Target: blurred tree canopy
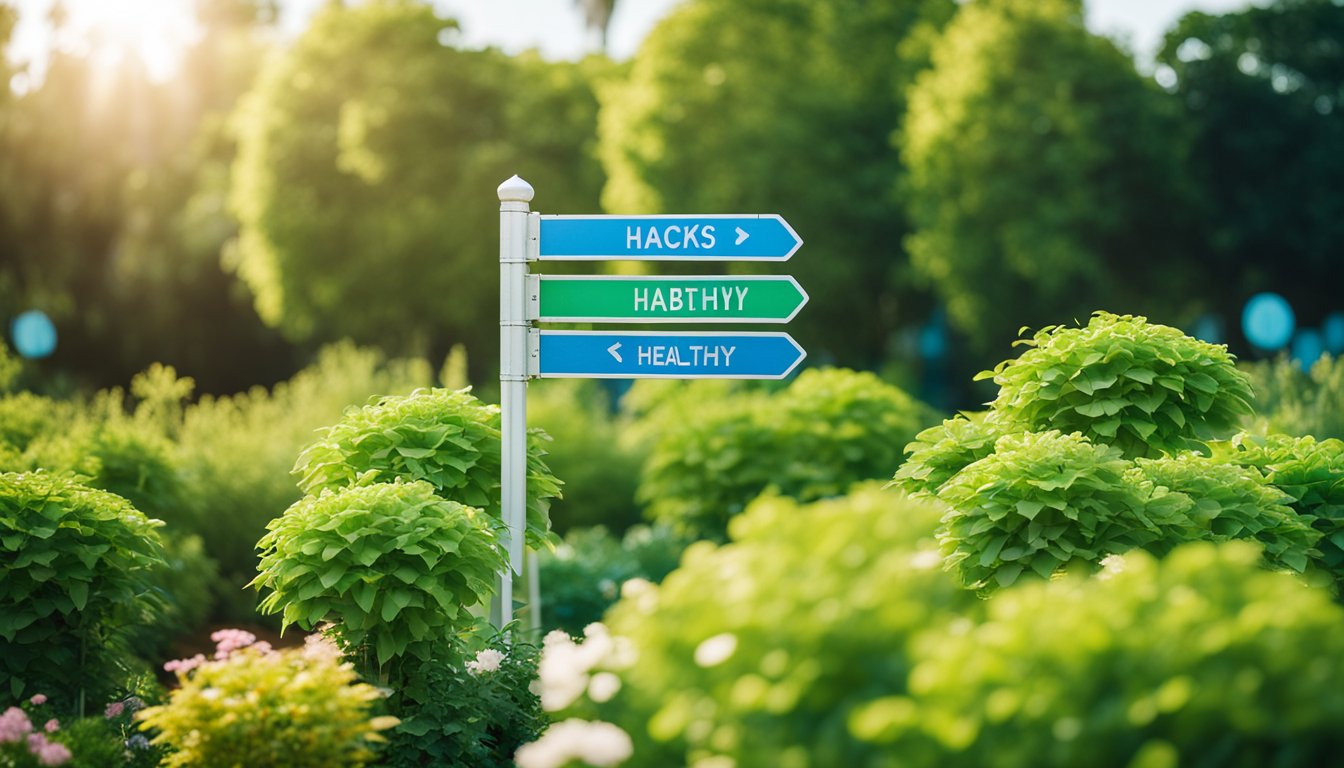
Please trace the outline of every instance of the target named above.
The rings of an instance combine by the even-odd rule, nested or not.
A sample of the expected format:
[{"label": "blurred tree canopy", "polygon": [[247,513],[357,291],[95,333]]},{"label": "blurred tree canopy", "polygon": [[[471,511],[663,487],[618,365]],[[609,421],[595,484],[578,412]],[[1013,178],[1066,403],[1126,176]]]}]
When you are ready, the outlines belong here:
[{"label": "blurred tree canopy", "polygon": [[956,10],[952,0],[887,3],[835,0],[694,0],[681,5],[651,33],[635,57],[628,79],[603,91],[600,130],[603,164],[609,176],[602,198],[607,211],[632,213],[773,212],[783,214],[806,242],[802,253],[788,265],[813,298],[805,311],[807,322],[791,329],[816,359],[870,367],[885,359],[895,327],[928,309],[909,286],[901,244],[908,227],[890,183],[903,172],[889,138],[904,109],[904,87],[926,60],[927,40]]},{"label": "blurred tree canopy", "polygon": [[1138,75],[1130,58],[1107,39],[1094,36],[1084,27],[1081,0],[984,0],[964,6],[932,50],[933,67],[919,77],[911,92],[904,133],[904,156],[909,166],[909,211],[916,231],[907,240],[913,262],[944,298],[952,321],[969,334],[978,350],[1002,349],[1019,326],[1042,324],[1116,305],[1178,322],[1196,274],[1185,270],[1192,233],[1189,211],[1194,194],[1181,176],[1187,144],[1175,103]]},{"label": "blurred tree canopy", "polygon": [[497,344],[496,300],[497,202],[492,192],[501,180],[517,172],[544,191],[547,211],[594,210],[601,176],[592,154],[596,107],[589,76],[601,70],[600,62],[550,64],[530,55],[512,59],[494,50],[466,51],[447,45],[456,26],[419,1],[392,0],[323,9],[300,39],[266,68],[238,114],[241,136],[231,201],[241,225],[235,265],[254,293],[259,314],[293,340],[349,338],[404,352],[444,354],[452,343],[465,341],[483,377],[493,366]]},{"label": "blurred tree canopy", "polygon": [[1195,134],[1188,172],[1207,198],[1200,247],[1190,255],[1203,275],[1214,281],[1215,290],[1201,290],[1209,309],[1234,318],[1248,295],[1271,289],[1290,299],[1303,325],[1316,322],[1341,306],[1337,292],[1320,288],[1344,284],[1344,260],[1340,260],[1340,243],[1344,241],[1344,195],[1339,192],[1344,173],[1344,7],[1331,0],[1281,0],[1266,7],[1218,16],[1195,12],[1186,16],[1167,35],[1158,60],[1174,72],[1173,90],[1184,107],[1183,120]]}]

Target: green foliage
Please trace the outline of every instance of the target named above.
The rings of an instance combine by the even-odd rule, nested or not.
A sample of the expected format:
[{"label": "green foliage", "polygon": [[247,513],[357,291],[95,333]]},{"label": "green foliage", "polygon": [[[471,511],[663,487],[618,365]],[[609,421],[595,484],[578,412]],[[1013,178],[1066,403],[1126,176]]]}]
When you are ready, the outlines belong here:
[{"label": "green foliage", "polygon": [[1001,390],[991,406],[1000,416],[1034,430],[1055,429],[1065,432],[1079,431],[1096,442],[1104,442],[1119,448],[1127,457],[1154,456],[1200,446],[1203,441],[1228,435],[1251,410],[1252,393],[1247,376],[1236,369],[1224,346],[1199,341],[1165,325],[1149,324],[1145,318],[1098,312],[1084,328],[1046,327],[1022,343],[1032,348],[1017,357],[979,375],[979,379],[991,377]]},{"label": "green foliage", "polygon": [[[319,439],[304,449],[292,470],[302,491],[311,495],[342,488],[369,479],[384,483],[398,479],[426,481],[441,497],[482,509],[496,520],[503,521],[500,498],[501,416],[499,406],[483,404],[466,390],[420,389],[407,396],[388,396],[357,410],[351,409],[338,424],[322,430]],[[549,532],[548,500],[559,495],[559,484],[542,459],[547,436],[538,429],[529,430],[526,515],[526,542],[535,549],[547,545],[555,536]]]},{"label": "green foliage", "polygon": [[558,534],[583,526],[601,525],[619,533],[640,522],[640,508],[635,500],[640,468],[645,458],[642,447],[626,436],[627,432],[612,414],[608,397],[596,381],[577,379],[551,379],[530,384],[528,390],[528,423],[545,431],[551,438],[546,459],[555,476],[566,479],[564,497],[551,502],[550,519]]},{"label": "green foliage", "polygon": [[789,265],[812,297],[803,323],[791,329],[809,351],[857,367],[874,367],[887,354],[894,330],[927,312],[928,298],[915,292],[899,246],[909,227],[891,183],[904,172],[890,138],[904,110],[906,87],[927,60],[928,40],[956,11],[952,0],[873,3],[860,0],[695,0],[681,3],[651,31],[631,63],[628,77],[601,90],[600,154],[609,179],[601,197],[605,210],[622,213],[751,210],[781,212],[805,240],[804,255]]},{"label": "green foliage", "polygon": [[1010,329],[1080,315],[1097,306],[1124,306],[1193,319],[1192,286],[1202,285],[1205,274],[1187,269],[1186,250],[1192,245],[1194,192],[1179,174],[1188,147],[1175,104],[1135,70],[1133,60],[1110,41],[1086,30],[1081,0],[984,0],[964,5],[932,47],[932,67],[921,74],[911,89],[900,143],[909,174],[904,191],[914,232],[906,241],[913,267],[935,286],[952,320],[979,352],[994,349]]},{"label": "green foliage", "polygon": [[413,0],[392,0],[354,5],[326,4],[294,44],[267,64],[237,113],[239,144],[229,202],[241,225],[233,264],[254,295],[259,315],[292,339],[330,340],[346,337],[417,355],[452,342],[465,342],[483,379],[498,342],[496,321],[497,201],[490,190],[516,172],[540,189],[538,202],[549,212],[595,211],[601,174],[591,153],[597,109],[587,65],[549,64],[533,56],[513,60],[496,50],[468,51],[441,42],[456,33],[455,24],[438,17],[431,5]]},{"label": "green foliage", "polygon": [[650,517],[689,537],[723,539],[729,520],[767,487],[804,502],[843,494],[852,483],[890,475],[891,468],[900,465],[902,447],[933,419],[931,409],[871,374],[839,369],[809,369],[784,389],[772,394],[756,389],[711,400],[694,395],[696,387],[686,389],[686,396],[672,397],[646,417],[656,436],[640,483],[639,498],[647,503]]},{"label": "green foliage", "polygon": [[492,592],[494,575],[506,567],[506,556],[498,538],[500,526],[480,511],[439,497],[429,482],[397,482],[329,490],[298,502],[268,526],[270,532],[257,544],[263,555],[254,585],[271,590],[259,607],[265,613],[282,613],[284,627],[294,623],[309,630],[324,622],[333,622],[344,650],[369,668],[381,669],[391,660],[406,654],[428,660],[434,642],[447,640],[475,624],[471,609],[483,603]]},{"label": "green foliage", "polygon": [[145,517],[121,497],[81,485],[66,477],[37,472],[0,474],[0,588],[0,691],[15,698],[43,691],[68,712],[83,706],[84,697],[105,696],[126,678],[131,661],[125,647],[126,629],[135,623],[152,621],[159,605],[151,596],[153,569],[165,566],[157,527],[162,523]]},{"label": "green foliage", "polygon": [[1344,582],[1344,441],[1329,439],[1318,442],[1312,437],[1291,437],[1284,435],[1271,435],[1264,438],[1241,434],[1229,441],[1215,446],[1215,454],[1228,461],[1258,469],[1270,484],[1291,497],[1291,505],[1305,520],[1309,520],[1322,537],[1317,544],[1320,564],[1340,582]]},{"label": "green foliage", "polygon": [[1339,358],[1326,355],[1313,364],[1308,372],[1304,372],[1298,364],[1286,358],[1249,364],[1243,368],[1250,378],[1255,394],[1255,419],[1248,419],[1254,431],[1263,434],[1279,433],[1296,436],[1310,435],[1320,439],[1344,439],[1344,365]]},{"label": "green foliage", "polygon": [[[1245,5],[1228,14],[1189,13],[1168,31],[1156,62],[1192,140],[1189,161],[1181,171],[1200,189],[1204,205],[1179,212],[1198,223],[1201,236],[1181,258],[1201,277],[1181,288],[1204,284],[1206,309],[1230,320],[1239,317],[1245,298],[1259,291],[1277,291],[1289,299],[1300,320],[1310,324],[1340,307],[1336,294],[1322,287],[1344,283],[1344,264],[1337,258],[1338,244],[1344,236],[1344,201],[1336,182],[1344,172],[1344,154],[1338,151],[1344,136],[1344,59],[1337,42],[1344,37],[1344,10],[1335,0],[1279,0]],[[1292,433],[1344,438],[1340,433],[1322,434],[1309,429]]]},{"label": "green foliage", "polygon": [[429,765],[447,768],[513,768],[513,754],[520,745],[536,737],[546,723],[537,695],[529,689],[536,677],[538,649],[520,641],[510,645],[496,641],[465,666],[455,656],[437,657],[418,665],[410,682],[401,692],[397,710],[402,722],[388,734],[389,742],[383,764],[396,768]]},{"label": "green foliage", "polygon": [[1025,570],[1047,578],[1057,570],[1078,563],[1099,563],[1105,555],[1159,542],[1170,527],[1184,522],[1177,504],[1148,504],[1138,488],[1124,480],[1131,466],[1115,448],[1090,443],[1083,435],[1051,432],[1010,435],[999,439],[992,454],[957,473],[940,488],[937,497],[952,507],[943,518],[939,534],[948,569],[956,569],[963,584],[978,589],[1012,585]]},{"label": "green foliage", "polygon": [[1344,612],[1324,592],[1305,587],[1291,577],[1262,571],[1255,546],[1195,544],[1180,548],[1159,563],[1145,553],[1131,553],[1110,563],[1103,577],[1027,585],[1001,593],[987,604],[985,620],[967,631],[938,633],[922,646],[926,653],[909,683],[913,696],[879,703],[861,719],[862,737],[883,747],[891,765],[1064,766],[1312,766],[1331,763],[1344,745],[1338,724],[1344,716],[1344,668],[1334,662],[1344,651]]},{"label": "green foliage", "polygon": [[359,682],[352,668],[340,662],[339,653],[311,643],[306,648],[264,653],[248,647],[221,660],[205,662],[193,671],[179,674],[179,685],[164,704],[147,709],[138,716],[144,727],[158,731],[152,742],[172,749],[163,764],[170,767],[225,768],[241,765],[280,765],[296,767],[362,766],[374,758],[370,743],[384,741],[378,732],[397,724],[394,717],[370,717],[372,704],[383,696],[372,686]]},{"label": "green foliage", "polygon": [[[872,765],[881,753],[850,735],[848,722],[873,700],[905,692],[920,634],[963,616],[976,617],[980,602],[944,575],[932,536],[939,510],[935,505],[909,500],[869,485],[846,497],[804,505],[782,497],[764,497],[731,524],[734,542],[718,548],[704,541],[689,548],[682,565],[659,586],[633,590],[609,613],[612,634],[620,638],[611,654],[622,684],[613,698],[566,709],[565,713],[590,711],[624,728],[634,740],[638,765],[689,765],[713,755],[727,756],[742,768],[788,765]],[[590,677],[586,669],[564,668],[603,651],[591,632],[586,651],[573,658],[542,659],[542,699],[563,706],[611,666],[605,658]]]},{"label": "green foliage", "polygon": [[963,413],[918,433],[913,441],[904,448],[909,457],[896,473],[892,483],[912,496],[934,496],[942,485],[968,465],[992,454],[997,440],[1003,433],[990,412],[968,413]]},{"label": "green foliage", "polygon": [[318,427],[336,422],[346,408],[365,402],[373,395],[409,391],[432,382],[430,367],[422,360],[387,360],[380,352],[346,343],[324,347],[313,364],[268,392],[260,387],[229,397],[205,396],[185,410],[178,445],[178,461],[183,470],[188,502],[209,555],[219,562],[224,615],[240,618],[254,617],[252,600],[241,589],[256,573],[255,543],[265,532],[267,523],[301,497],[289,474],[296,457]]},{"label": "green foliage", "polygon": [[542,597],[544,629],[561,629],[573,636],[580,636],[587,625],[601,620],[606,609],[615,603],[625,582],[636,578],[655,583],[659,582],[676,567],[686,542],[664,527],[635,526],[618,539],[601,526],[572,530],[553,553],[539,553],[539,568]]},{"label": "green foliage", "polygon": [[953,419],[920,434],[907,448],[911,456],[892,481],[912,494],[935,496],[950,506],[938,534],[948,561],[967,587],[988,591],[1014,583],[1023,573],[1048,578],[1062,569],[1094,569],[1106,556],[1140,548],[1159,554],[1187,541],[1260,540],[1270,565],[1302,572],[1320,552],[1315,547],[1323,531],[1311,529],[1314,512],[1289,507],[1292,497],[1243,465],[1250,460],[1202,457],[1188,449],[1211,452],[1209,441],[1251,413],[1249,379],[1235,367],[1225,347],[1204,343],[1142,318],[1098,312],[1084,328],[1047,327],[1025,342],[1028,351],[981,374],[1001,388],[987,413]]}]

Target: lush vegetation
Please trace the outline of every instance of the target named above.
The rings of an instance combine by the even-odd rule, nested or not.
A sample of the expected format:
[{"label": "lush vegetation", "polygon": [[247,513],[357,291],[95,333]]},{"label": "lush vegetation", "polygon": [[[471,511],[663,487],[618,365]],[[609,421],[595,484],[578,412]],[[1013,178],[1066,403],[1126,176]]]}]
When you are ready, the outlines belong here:
[{"label": "lush vegetation", "polygon": [[[1325,765],[1344,749],[1344,441],[1344,315],[1338,307],[1344,10],[1338,0],[1276,0],[1238,12],[1177,19],[1151,63],[1088,28],[1083,0],[687,0],[674,4],[627,63],[597,53],[575,62],[479,47],[427,0],[322,3],[300,30],[279,23],[287,0],[195,0],[193,34],[166,75],[80,20],[95,4],[67,4],[50,16],[49,57],[25,63],[15,47],[0,68],[0,306],[49,314],[60,340],[50,358],[0,347],[0,766],[367,765],[468,767],[919,765]],[[532,182],[542,213],[780,212],[807,243],[789,267],[812,297],[792,331],[809,351],[808,367],[788,383],[547,381],[530,384],[525,541],[509,541],[500,504],[500,412],[495,399],[496,184],[516,172]],[[1268,289],[1287,296],[1296,314],[1280,359],[1252,345],[1236,321],[1247,297]],[[509,606],[496,597],[510,543],[531,550]],[[571,4],[601,38],[619,3],[585,0]],[[16,10],[0,1],[0,41],[19,44]],[[603,270],[676,274],[682,267],[652,262]],[[972,408],[949,417],[924,403]]]}]

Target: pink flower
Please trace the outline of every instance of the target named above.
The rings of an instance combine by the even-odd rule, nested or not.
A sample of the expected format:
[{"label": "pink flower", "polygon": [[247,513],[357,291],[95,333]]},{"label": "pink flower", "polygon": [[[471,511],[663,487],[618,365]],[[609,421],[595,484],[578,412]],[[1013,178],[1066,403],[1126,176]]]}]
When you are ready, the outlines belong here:
[{"label": "pink flower", "polygon": [[32,725],[28,718],[27,714],[17,707],[9,707],[0,717],[0,743],[11,743],[23,741],[24,736],[32,732]]},{"label": "pink flower", "polygon": [[71,751],[63,744],[52,742],[48,742],[39,749],[34,752],[41,764],[45,766],[59,766],[71,760],[73,756]]},{"label": "pink flower", "polygon": [[215,658],[220,661],[227,658],[235,651],[251,645],[256,642],[256,635],[241,629],[221,629],[211,634],[211,639],[216,642],[216,649]]},{"label": "pink flower", "polygon": [[173,672],[183,675],[192,670],[198,667],[206,662],[204,655],[199,653],[192,657],[187,659],[173,660],[167,662],[163,665],[164,671]]},{"label": "pink flower", "polygon": [[105,709],[105,718],[109,719],[114,718],[122,714],[124,710],[124,704],[118,701],[108,704]]},{"label": "pink flower", "polygon": [[48,697],[45,694],[39,693],[30,698],[30,703],[34,706],[40,706],[44,704],[48,701]]},{"label": "pink flower", "polygon": [[48,733],[55,733],[60,727],[60,722],[54,718],[49,720],[48,720],[44,726],[44,730]]}]

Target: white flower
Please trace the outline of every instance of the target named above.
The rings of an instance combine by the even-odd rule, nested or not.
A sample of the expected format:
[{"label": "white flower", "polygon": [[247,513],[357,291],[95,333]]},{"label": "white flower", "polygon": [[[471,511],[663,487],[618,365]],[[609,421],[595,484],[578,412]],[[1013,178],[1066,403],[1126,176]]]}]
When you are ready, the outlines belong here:
[{"label": "white flower", "polygon": [[514,756],[517,768],[561,768],[575,759],[599,768],[607,768],[618,765],[628,759],[633,753],[633,745],[629,735],[615,725],[604,722],[593,722],[576,719],[569,719],[551,726],[536,742],[523,745]]},{"label": "white flower", "polygon": [[592,676],[587,689],[588,696],[594,703],[605,703],[615,696],[622,686],[620,678],[611,672],[602,672]]},{"label": "white flower", "polygon": [[694,659],[697,665],[706,668],[716,666],[728,660],[735,652],[738,642],[736,636],[730,633],[724,633],[708,638],[698,645],[694,652]]},{"label": "white flower", "polygon": [[474,661],[468,661],[465,666],[468,672],[474,675],[497,671],[504,658],[504,654],[492,647],[478,652]]}]

